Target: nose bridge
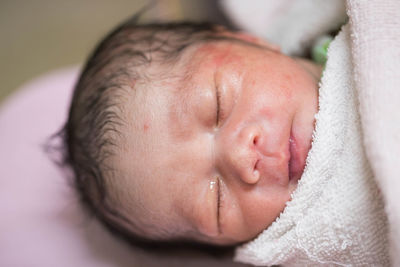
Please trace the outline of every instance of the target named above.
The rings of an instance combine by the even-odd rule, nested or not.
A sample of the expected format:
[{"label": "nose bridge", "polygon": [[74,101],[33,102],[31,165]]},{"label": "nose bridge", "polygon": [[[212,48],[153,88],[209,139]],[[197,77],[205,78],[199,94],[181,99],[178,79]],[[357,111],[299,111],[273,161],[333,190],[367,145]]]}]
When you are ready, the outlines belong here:
[{"label": "nose bridge", "polygon": [[226,178],[240,179],[243,182],[250,184],[258,183],[259,175],[256,166],[258,159],[258,155],[256,149],[256,145],[260,135],[260,128],[254,124],[246,124],[237,126],[235,129],[228,129],[219,136],[218,145],[218,168],[222,174]]}]

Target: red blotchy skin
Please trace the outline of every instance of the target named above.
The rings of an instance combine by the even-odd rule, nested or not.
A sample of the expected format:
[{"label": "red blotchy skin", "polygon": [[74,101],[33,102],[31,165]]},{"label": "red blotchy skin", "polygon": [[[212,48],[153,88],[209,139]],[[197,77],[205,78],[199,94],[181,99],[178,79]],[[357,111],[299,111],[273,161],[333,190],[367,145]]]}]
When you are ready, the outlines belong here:
[{"label": "red blotchy skin", "polygon": [[145,122],[147,123],[144,123],[143,127],[143,131],[146,132],[148,131],[149,127],[149,123]]},{"label": "red blotchy skin", "polygon": [[207,55],[211,54],[213,55],[212,60],[209,61],[210,66],[207,67],[215,67],[217,68],[223,64],[227,64],[235,62],[237,65],[240,58],[231,54],[231,45],[227,46],[226,50],[222,51],[218,50],[216,45],[206,45],[202,47],[199,50],[200,53],[204,53]]}]

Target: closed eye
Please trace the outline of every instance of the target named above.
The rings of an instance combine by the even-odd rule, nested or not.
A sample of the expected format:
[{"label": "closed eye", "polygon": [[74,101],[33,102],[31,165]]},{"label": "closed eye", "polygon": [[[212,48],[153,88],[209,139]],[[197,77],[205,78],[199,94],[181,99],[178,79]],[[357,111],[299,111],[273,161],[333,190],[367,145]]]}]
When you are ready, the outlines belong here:
[{"label": "closed eye", "polygon": [[221,184],[221,180],[218,176],[217,181],[217,190],[218,194],[217,199],[217,218],[218,232],[221,233],[222,233],[221,224],[221,217],[222,199]]}]

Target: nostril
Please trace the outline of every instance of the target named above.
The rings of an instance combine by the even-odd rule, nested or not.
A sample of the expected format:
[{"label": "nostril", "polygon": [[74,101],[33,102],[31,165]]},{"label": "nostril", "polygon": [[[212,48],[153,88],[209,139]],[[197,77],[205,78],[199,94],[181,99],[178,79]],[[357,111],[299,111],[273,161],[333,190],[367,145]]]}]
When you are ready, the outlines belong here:
[{"label": "nostril", "polygon": [[257,160],[254,165],[253,170],[253,171],[258,170],[258,166],[257,166],[259,162],[259,160]]},{"label": "nostril", "polygon": [[258,166],[257,166],[259,162],[259,160],[257,160],[254,165],[253,170],[253,172],[251,182],[253,184],[257,183],[260,178],[260,171],[258,170]]},{"label": "nostril", "polygon": [[253,145],[256,145],[258,142],[258,136],[255,136],[253,139]]}]

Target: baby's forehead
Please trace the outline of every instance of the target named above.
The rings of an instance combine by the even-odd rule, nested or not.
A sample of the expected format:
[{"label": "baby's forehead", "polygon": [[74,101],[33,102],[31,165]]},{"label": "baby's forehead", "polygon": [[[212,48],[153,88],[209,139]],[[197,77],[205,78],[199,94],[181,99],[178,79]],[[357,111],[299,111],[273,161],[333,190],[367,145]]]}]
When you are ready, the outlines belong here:
[{"label": "baby's forehead", "polygon": [[236,50],[232,48],[241,49],[253,49],[255,48],[265,50],[270,50],[268,47],[258,42],[249,41],[248,38],[237,37],[242,36],[233,32],[224,31],[224,32],[193,41],[192,43],[177,51],[172,52],[170,58],[168,55],[166,61],[164,57],[161,61],[156,62],[153,66],[159,65],[163,68],[171,71],[176,69],[187,72],[198,67],[198,63],[212,57],[220,61],[229,54],[233,54]]}]

